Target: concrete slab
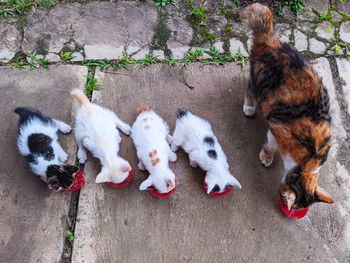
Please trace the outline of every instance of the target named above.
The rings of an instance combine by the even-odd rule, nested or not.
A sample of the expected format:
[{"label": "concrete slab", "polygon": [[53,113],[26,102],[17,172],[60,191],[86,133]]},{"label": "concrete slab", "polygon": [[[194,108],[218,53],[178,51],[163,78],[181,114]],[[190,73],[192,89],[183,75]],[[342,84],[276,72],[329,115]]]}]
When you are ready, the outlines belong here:
[{"label": "concrete slab", "polygon": [[119,1],[117,2],[94,2],[84,3],[58,4],[49,11],[38,9],[27,17],[27,21],[24,30],[23,51],[36,51],[42,54],[49,52],[59,53],[62,48],[71,44],[75,47],[76,51],[85,47],[85,53],[86,59],[117,59],[126,46],[132,45],[141,47],[152,42],[153,31],[157,18],[157,12],[153,1],[143,1],[140,3],[133,1]]},{"label": "concrete slab", "polygon": [[[74,111],[73,102],[69,97],[68,93],[72,87],[84,87],[87,71],[85,67],[77,66],[50,66],[49,70],[39,69],[34,71],[10,69],[5,67],[0,67],[0,89],[1,93],[0,100],[0,142],[1,146],[0,157],[0,257],[2,262],[60,262],[65,234],[65,223],[69,208],[70,194],[52,193],[40,179],[31,173],[24,159],[19,153],[16,146],[17,128],[17,116],[13,113],[13,109],[18,106],[32,106],[41,110],[50,116],[60,119],[72,124]],[[74,162],[75,149],[74,140],[72,134],[59,137],[63,148],[67,150],[71,162]]]},{"label": "concrete slab", "polygon": [[350,113],[350,63],[348,59],[336,58],[337,67],[338,69],[339,75],[342,79],[343,88],[342,88],[347,104],[347,108],[349,115]]},{"label": "concrete slab", "polygon": [[6,63],[7,62],[12,59],[19,50],[20,48],[21,37],[21,33],[17,26],[19,22],[15,19],[7,19],[0,17],[0,62]]},{"label": "concrete slab", "polygon": [[115,111],[120,118],[131,124],[136,118],[136,108],[143,104],[148,104],[168,121],[173,131],[177,107],[187,107],[195,113],[211,121],[213,128],[227,155],[232,172],[241,182],[244,189],[224,198],[211,198],[202,189],[203,171],[190,167],[188,158],[182,151],[178,151],[178,160],[172,167],[177,177],[178,186],[177,191],[171,198],[164,200],[155,199],[147,193],[138,191],[139,184],[146,178],[147,174],[138,171],[136,155],[131,139],[123,136],[121,148],[121,155],[129,160],[135,171],[135,177],[130,185],[118,190],[92,183],[99,169],[98,161],[90,159],[86,166],[86,176],[89,184],[81,191],[75,237],[72,262],[200,262],[347,262],[349,254],[349,240],[345,229],[350,208],[345,206],[350,194],[335,182],[335,175],[340,173],[346,178],[347,170],[342,166],[336,167],[336,157],[331,156],[326,167],[322,171],[321,184],[338,199],[335,205],[316,204],[310,211],[308,216],[299,221],[291,221],[284,217],[278,209],[277,192],[283,170],[279,157],[269,170],[264,168],[259,163],[258,154],[265,137],[266,125],[258,116],[253,119],[244,118],[242,112],[242,103],[245,89],[248,83],[248,67],[241,71],[240,66],[230,63],[222,67],[198,64],[191,64],[183,69],[159,64],[112,74],[98,72],[102,90],[97,96],[101,104]]}]

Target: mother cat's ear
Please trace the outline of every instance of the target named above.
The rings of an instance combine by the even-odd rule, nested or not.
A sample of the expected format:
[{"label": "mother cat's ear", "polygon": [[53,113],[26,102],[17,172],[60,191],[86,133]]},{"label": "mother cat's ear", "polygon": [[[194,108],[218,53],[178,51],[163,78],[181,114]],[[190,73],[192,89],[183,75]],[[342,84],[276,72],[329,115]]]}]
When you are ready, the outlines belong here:
[{"label": "mother cat's ear", "polygon": [[316,201],[331,204],[335,201],[334,200],[331,195],[322,188],[323,187],[317,186],[314,195],[315,195]]},{"label": "mother cat's ear", "polygon": [[286,190],[282,190],[280,193],[285,205],[287,206],[288,210],[291,210],[292,207],[295,202],[296,198],[296,195],[294,191],[290,189],[284,189]]}]

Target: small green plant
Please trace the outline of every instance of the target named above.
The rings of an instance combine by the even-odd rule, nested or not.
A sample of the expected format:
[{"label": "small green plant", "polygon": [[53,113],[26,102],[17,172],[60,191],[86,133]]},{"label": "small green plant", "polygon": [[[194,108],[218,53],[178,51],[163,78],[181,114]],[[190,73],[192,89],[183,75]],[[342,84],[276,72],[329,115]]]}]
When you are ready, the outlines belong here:
[{"label": "small green plant", "polygon": [[60,58],[64,61],[69,61],[73,59],[74,57],[72,56],[72,52],[68,51],[61,51],[60,54]]},{"label": "small green plant", "polygon": [[184,64],[187,65],[191,63],[191,62],[198,61],[204,54],[204,50],[202,49],[194,49],[196,50],[192,50],[187,53],[184,58]]},{"label": "small green plant", "polygon": [[8,8],[0,8],[0,15],[6,18],[12,16],[14,11],[12,9]]},{"label": "small green plant", "polygon": [[111,66],[111,63],[105,59],[101,59],[103,60],[90,60],[85,63],[85,65],[89,67],[94,67],[99,68],[103,70],[104,70]]},{"label": "small green plant", "polygon": [[159,6],[164,7],[170,4],[175,4],[175,0],[154,0],[156,6]]},{"label": "small green plant", "polygon": [[208,33],[204,35],[203,40],[206,41],[211,41],[216,39],[216,36],[215,35],[211,33]]},{"label": "small green plant", "polygon": [[206,64],[211,64],[213,63],[218,65],[222,65],[226,62],[230,62],[234,60],[230,54],[221,54],[214,46],[209,49],[210,50],[204,51],[211,57],[205,61],[203,62]]},{"label": "small green plant", "polygon": [[173,58],[168,59],[164,60],[164,63],[169,65],[174,66],[178,64],[178,60]]},{"label": "small green plant", "polygon": [[243,67],[248,64],[249,61],[247,57],[243,56],[243,53],[242,55],[241,51],[239,47],[237,51],[234,55],[233,58],[233,60]]},{"label": "small green plant", "polygon": [[187,3],[192,6],[193,4],[193,0],[187,0]]},{"label": "small green plant", "polygon": [[287,0],[285,1],[287,6],[292,10],[290,11],[293,11],[295,15],[299,15],[304,8],[305,6],[303,0]]},{"label": "small green plant", "polygon": [[134,65],[136,62],[136,60],[130,57],[127,53],[123,53],[122,57],[119,58],[116,62],[111,65],[113,70],[116,70],[122,68],[127,69],[128,67],[128,65]]},{"label": "small green plant", "polygon": [[96,78],[95,78],[93,73],[89,71],[86,77],[87,77],[87,81],[85,89],[86,93],[90,96],[91,96],[94,90],[99,90],[100,88],[100,84]]},{"label": "small green plant", "polygon": [[30,68],[30,70],[33,70],[39,68],[40,66],[46,69],[47,69],[49,64],[48,60],[41,55],[38,55],[34,52],[28,52],[24,54],[28,57],[27,58],[28,64]]},{"label": "small green plant", "polygon": [[23,60],[18,58],[16,59],[8,65],[10,66],[8,67],[14,68],[21,69],[25,68],[23,67],[27,65],[27,63]]},{"label": "small green plant", "polygon": [[40,7],[48,9],[55,5],[55,0],[38,0],[38,4]]},{"label": "small green plant", "polygon": [[75,240],[74,239],[74,235],[73,232],[69,229],[67,229],[66,232],[67,238],[71,241]]},{"label": "small green plant", "polygon": [[335,11],[331,8],[329,9],[328,10],[324,12],[320,12],[317,17],[312,21],[315,23],[321,23],[327,21],[333,25],[337,23],[336,22],[333,17],[333,11]]},{"label": "small green plant", "polygon": [[204,20],[205,14],[205,8],[201,6],[199,7],[194,7],[191,11],[189,15],[190,18],[193,22],[200,23]]},{"label": "small green plant", "polygon": [[233,32],[233,28],[232,24],[226,24],[224,30],[225,33],[228,34],[232,33]]},{"label": "small green plant", "polygon": [[342,4],[345,4],[349,1],[347,0],[340,0],[338,1]]},{"label": "small green plant", "polygon": [[136,60],[136,64],[139,65],[145,66],[149,65],[154,64],[160,61],[158,57],[156,56],[154,56],[150,54],[146,54],[145,57],[146,58]]}]

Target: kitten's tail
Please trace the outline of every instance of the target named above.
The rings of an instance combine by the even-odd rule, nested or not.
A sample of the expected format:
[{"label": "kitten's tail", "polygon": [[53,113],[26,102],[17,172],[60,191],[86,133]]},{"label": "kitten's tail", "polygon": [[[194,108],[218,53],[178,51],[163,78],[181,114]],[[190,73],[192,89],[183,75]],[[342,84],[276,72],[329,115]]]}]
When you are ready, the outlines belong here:
[{"label": "kitten's tail", "polygon": [[258,38],[262,37],[264,38],[272,36],[273,30],[273,18],[271,10],[266,6],[258,3],[253,3],[255,4],[250,5],[243,10],[240,15],[241,20],[250,28],[253,32],[254,37],[258,37]]},{"label": "kitten's tail", "polygon": [[86,105],[91,103],[90,102],[88,98],[80,89],[76,88],[77,89],[73,89],[70,94],[82,105]]}]

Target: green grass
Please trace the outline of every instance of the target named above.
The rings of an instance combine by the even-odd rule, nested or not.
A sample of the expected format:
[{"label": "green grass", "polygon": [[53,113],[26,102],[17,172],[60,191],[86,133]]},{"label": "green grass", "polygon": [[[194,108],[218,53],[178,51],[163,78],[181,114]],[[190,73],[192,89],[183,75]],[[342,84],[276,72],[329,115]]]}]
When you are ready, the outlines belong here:
[{"label": "green grass", "polygon": [[349,1],[347,0],[340,0],[338,1],[342,4],[345,4]]},{"label": "green grass", "polygon": [[177,59],[172,58],[164,60],[164,63],[168,65],[174,66],[178,64],[179,62]]},{"label": "green grass", "polygon": [[73,241],[74,240],[74,236],[73,232],[69,229],[66,230],[66,235],[70,241]]},{"label": "green grass", "polygon": [[228,34],[229,34],[233,32],[233,25],[231,24],[226,24],[224,30],[225,33]]},{"label": "green grass", "polygon": [[0,0],[0,16],[7,17],[8,17],[12,16],[16,14],[21,15],[28,11],[32,8],[39,7],[46,8],[50,8],[55,4],[55,0]]},{"label": "green grass", "polygon": [[29,66],[31,71],[32,70],[42,67],[46,69],[47,69],[49,64],[48,60],[41,55],[38,55],[34,52],[28,52],[24,54],[27,56],[27,63]]},{"label": "green grass", "polygon": [[63,61],[69,61],[73,59],[74,57],[72,56],[72,52],[68,51],[61,51],[60,53],[60,57],[62,60]]},{"label": "green grass", "polygon": [[304,10],[305,6],[304,1],[302,0],[282,0],[280,1],[275,1],[274,3],[275,9],[276,7],[277,13],[281,16],[283,16],[284,15],[287,8],[288,8],[296,15],[298,15]]},{"label": "green grass", "polygon": [[187,65],[191,63],[199,60],[204,54],[205,53],[203,49],[194,49],[196,50],[192,50],[187,53],[184,58],[184,64]]},{"label": "green grass", "polygon": [[96,78],[95,80],[94,74],[92,72],[88,72],[87,76],[87,81],[85,89],[86,93],[90,96],[91,96],[94,90],[99,90],[100,88],[100,84]]},{"label": "green grass", "polygon": [[104,70],[111,66],[111,62],[107,61],[109,60],[104,59],[102,60],[90,60],[85,63],[86,66],[91,67],[99,68],[103,70]]},{"label": "green grass", "polygon": [[156,6],[165,7],[170,4],[175,4],[175,0],[154,0]]},{"label": "green grass", "polygon": [[239,48],[237,52],[234,54],[233,59],[236,62],[243,67],[247,65],[249,61],[249,59],[242,54],[240,48]]},{"label": "green grass", "polygon": [[196,23],[200,23],[204,20],[205,14],[205,8],[201,6],[200,7],[196,7],[192,8],[191,13],[190,11],[189,16],[191,20],[192,21]]},{"label": "green grass", "polygon": [[146,66],[157,63],[158,62],[160,62],[159,58],[156,56],[154,56],[150,54],[146,54],[145,57],[146,58],[141,59],[137,59],[134,64],[139,65]]}]

